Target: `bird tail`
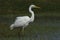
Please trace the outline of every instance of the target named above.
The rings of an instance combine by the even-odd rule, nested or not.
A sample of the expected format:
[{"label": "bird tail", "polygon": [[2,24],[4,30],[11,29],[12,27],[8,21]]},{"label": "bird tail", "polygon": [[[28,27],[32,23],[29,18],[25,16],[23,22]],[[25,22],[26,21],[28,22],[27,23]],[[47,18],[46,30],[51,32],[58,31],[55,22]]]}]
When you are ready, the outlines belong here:
[{"label": "bird tail", "polygon": [[10,27],[10,30],[13,30],[14,25],[13,23]]}]

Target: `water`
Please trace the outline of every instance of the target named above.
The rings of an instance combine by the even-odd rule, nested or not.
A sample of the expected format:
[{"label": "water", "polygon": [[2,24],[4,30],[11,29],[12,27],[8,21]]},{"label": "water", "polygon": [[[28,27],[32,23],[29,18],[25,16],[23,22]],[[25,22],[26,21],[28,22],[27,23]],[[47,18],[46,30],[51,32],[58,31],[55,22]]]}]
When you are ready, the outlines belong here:
[{"label": "water", "polygon": [[[25,32],[24,36],[20,36],[20,40],[60,40],[60,18],[59,20],[60,17],[56,17],[46,16],[41,16],[39,17],[35,16],[35,20],[32,24],[31,22],[30,25],[26,28],[25,29],[24,34]],[[15,18],[16,17],[9,17],[11,18],[8,17],[0,16],[0,40],[19,40],[18,33],[19,30],[15,29],[11,31],[9,28],[10,25],[14,22]]]}]

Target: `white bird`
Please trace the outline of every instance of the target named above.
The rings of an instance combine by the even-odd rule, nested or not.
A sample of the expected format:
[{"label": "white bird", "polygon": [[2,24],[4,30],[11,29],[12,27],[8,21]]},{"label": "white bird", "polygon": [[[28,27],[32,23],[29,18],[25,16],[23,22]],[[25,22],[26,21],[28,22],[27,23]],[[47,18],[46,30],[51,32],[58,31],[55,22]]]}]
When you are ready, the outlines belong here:
[{"label": "white bird", "polygon": [[33,15],[31,17],[27,16],[16,17],[16,19],[14,23],[10,26],[10,30],[12,30],[16,27],[22,27],[23,32],[24,30],[24,28],[28,26],[30,22],[33,22],[34,20],[34,11],[33,13],[32,8],[41,8],[34,5],[30,5],[29,10],[29,12]]}]

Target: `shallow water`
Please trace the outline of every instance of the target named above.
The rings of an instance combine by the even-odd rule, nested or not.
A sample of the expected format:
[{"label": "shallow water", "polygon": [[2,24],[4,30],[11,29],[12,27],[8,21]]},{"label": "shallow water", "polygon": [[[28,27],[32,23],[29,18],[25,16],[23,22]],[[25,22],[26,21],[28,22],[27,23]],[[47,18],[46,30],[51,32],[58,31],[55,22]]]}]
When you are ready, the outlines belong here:
[{"label": "shallow water", "polygon": [[29,23],[31,24],[26,28],[25,27],[24,36],[20,36],[20,37],[19,39],[18,34],[19,30],[15,29],[11,31],[9,28],[10,25],[14,22],[15,18],[16,17],[10,17],[12,18],[6,17],[1,16],[0,19],[0,40],[20,40],[18,39],[23,40],[60,40],[60,18],[59,20],[60,17],[55,17],[45,16],[35,17],[35,21],[33,23]]}]

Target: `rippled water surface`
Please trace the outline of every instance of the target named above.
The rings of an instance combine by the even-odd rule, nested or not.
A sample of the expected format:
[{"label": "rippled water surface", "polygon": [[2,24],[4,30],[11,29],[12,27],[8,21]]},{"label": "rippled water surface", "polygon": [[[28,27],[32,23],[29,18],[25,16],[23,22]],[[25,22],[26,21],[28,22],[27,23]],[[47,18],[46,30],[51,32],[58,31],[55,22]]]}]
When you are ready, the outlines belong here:
[{"label": "rippled water surface", "polygon": [[10,25],[14,22],[15,18],[16,17],[9,17],[11,18],[8,17],[0,16],[0,40],[60,40],[60,17],[55,17],[45,16],[35,17],[35,20],[32,24],[31,22],[29,26],[25,28],[24,35],[21,35],[20,33],[20,37],[17,35],[19,35],[18,32],[22,33],[20,32],[19,28],[15,28],[15,29],[11,31],[9,28]]}]

